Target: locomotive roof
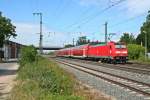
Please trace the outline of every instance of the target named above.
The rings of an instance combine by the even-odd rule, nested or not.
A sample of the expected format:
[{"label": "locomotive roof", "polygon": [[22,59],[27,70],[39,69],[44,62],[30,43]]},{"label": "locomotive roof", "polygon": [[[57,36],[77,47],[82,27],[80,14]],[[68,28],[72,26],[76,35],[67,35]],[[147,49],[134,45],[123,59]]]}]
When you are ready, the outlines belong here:
[{"label": "locomotive roof", "polygon": [[108,44],[105,42],[99,42],[97,43],[90,43],[90,45],[97,46],[102,46]]},{"label": "locomotive roof", "polygon": [[[72,48],[76,48],[88,45],[95,46],[104,46],[108,43],[104,42],[91,42],[91,43],[80,45],[72,47],[61,49],[62,50],[68,50]],[[117,43],[113,41],[109,41],[111,42],[107,42],[109,43],[122,44],[124,43],[121,42],[117,42]]]}]

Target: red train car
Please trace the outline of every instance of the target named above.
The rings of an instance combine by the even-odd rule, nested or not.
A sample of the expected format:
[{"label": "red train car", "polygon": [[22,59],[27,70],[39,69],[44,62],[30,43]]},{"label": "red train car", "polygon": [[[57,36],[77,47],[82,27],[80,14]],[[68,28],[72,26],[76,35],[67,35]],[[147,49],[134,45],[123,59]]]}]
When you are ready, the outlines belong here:
[{"label": "red train car", "polygon": [[101,60],[102,62],[106,62],[110,63],[115,62],[126,62],[128,59],[128,52],[125,44],[123,43],[108,42],[106,45],[106,43],[96,44],[98,45],[89,46],[88,53],[88,57],[90,58],[94,58],[98,60]]},{"label": "red train car", "polygon": [[64,49],[57,51],[56,55],[58,56],[69,57],[83,58],[94,59],[98,61],[106,62],[111,63],[119,62],[123,62],[125,63],[128,59],[128,51],[125,44],[123,43],[110,42],[106,43],[102,43],[94,44],[89,44],[73,47]]},{"label": "red train car", "polygon": [[86,58],[88,56],[88,52],[89,44],[85,44],[87,45],[83,45],[72,48],[71,54],[72,53],[71,57],[84,58]]}]

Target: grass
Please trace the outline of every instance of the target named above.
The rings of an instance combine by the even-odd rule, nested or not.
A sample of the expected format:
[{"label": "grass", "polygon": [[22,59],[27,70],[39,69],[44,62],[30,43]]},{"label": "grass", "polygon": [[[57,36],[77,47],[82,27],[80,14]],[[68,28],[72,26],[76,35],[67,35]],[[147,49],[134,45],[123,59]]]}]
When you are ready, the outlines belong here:
[{"label": "grass", "polygon": [[76,80],[74,76],[70,73],[65,71],[59,67],[56,63],[45,58],[39,56],[36,49],[32,46],[28,46],[21,49],[20,66],[17,79],[16,78],[16,83],[13,89],[12,90],[11,95],[9,99],[12,100],[109,100],[105,98],[104,97],[100,92],[93,92],[93,89],[85,87],[83,84],[78,84],[79,82],[80,81]]},{"label": "grass", "polygon": [[150,58],[145,59],[145,57],[143,56],[138,57],[140,58],[133,60],[129,60],[132,62],[144,64],[150,64]]},{"label": "grass", "polygon": [[148,64],[149,66],[150,62],[150,59],[144,60],[143,58],[142,60],[140,59],[136,60],[129,60],[132,62],[144,64]]},{"label": "grass", "polygon": [[75,81],[72,76],[68,73],[66,73],[63,69],[59,68],[57,64],[44,58],[42,58],[40,57],[38,61],[30,63],[26,63],[25,65],[21,66],[18,73],[17,82],[15,86],[12,91],[12,93],[10,99],[13,100],[84,100],[84,98],[82,97],[73,95],[74,89],[74,85]]}]

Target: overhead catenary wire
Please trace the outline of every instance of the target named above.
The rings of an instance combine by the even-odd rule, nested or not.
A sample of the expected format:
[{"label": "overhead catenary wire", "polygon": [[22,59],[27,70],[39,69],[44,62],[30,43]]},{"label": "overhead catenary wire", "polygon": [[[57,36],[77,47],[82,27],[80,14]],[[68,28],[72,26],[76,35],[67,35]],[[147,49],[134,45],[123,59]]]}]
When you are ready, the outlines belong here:
[{"label": "overhead catenary wire", "polygon": [[[124,24],[131,21],[135,21],[134,20],[143,16],[147,14],[144,13],[142,14],[141,14],[137,16],[126,19],[115,24],[107,27],[110,28],[108,29],[115,27],[117,27],[119,25]],[[96,33],[100,31],[94,31],[96,32],[92,32],[92,33]],[[103,25],[104,25],[104,24],[103,23]]]},{"label": "overhead catenary wire", "polygon": [[[107,7],[103,9],[99,12],[94,14],[95,15],[89,16],[87,16],[84,20],[80,22],[76,22],[76,23],[70,25],[70,28],[74,26],[77,26],[74,28],[77,28],[81,26],[82,24],[86,24],[93,20],[94,19],[108,10],[113,7],[120,4],[121,3],[127,0],[120,0],[116,2],[117,3],[112,4]],[[69,28],[69,27],[68,26],[68,28]]]},{"label": "overhead catenary wire", "polygon": [[72,24],[65,27],[66,28],[70,28],[76,24],[77,24],[81,21],[85,19],[81,18],[82,16],[86,14],[92,10],[91,6],[90,8],[88,8],[80,14],[80,15],[76,21]]},{"label": "overhead catenary wire", "polygon": [[[131,21],[135,21],[134,20],[143,16],[147,14],[144,13],[142,14],[141,14],[137,16],[126,19],[115,24],[111,26],[108,26],[109,29],[115,27],[119,25],[124,24]],[[96,33],[100,31],[94,31],[96,32],[92,32],[92,33]],[[103,25],[104,25],[104,24],[103,23]]]},{"label": "overhead catenary wire", "polygon": [[[108,28],[112,28],[122,24],[124,24],[128,22],[133,21],[136,19],[141,17],[145,15],[145,13],[144,13],[142,14],[141,14],[137,16],[131,17],[127,19],[121,21],[113,25],[109,26],[108,27]],[[89,18],[88,20],[85,20],[87,21],[80,23],[78,26],[77,24],[79,23],[73,24],[72,25],[71,27],[77,25],[76,27],[77,28],[81,27],[82,24],[85,24],[91,21]],[[109,6],[106,10],[106,11],[112,7],[109,8]],[[122,0],[124,1],[126,1],[126,0]],[[113,4],[112,8],[114,6]],[[121,0],[119,0],[121,1],[123,1]],[[95,31],[94,33],[96,33]],[[105,11],[104,10],[104,12],[105,12]],[[98,14],[98,16],[99,16],[99,15]],[[96,17],[97,17],[97,16],[96,15]],[[98,31],[97,30],[97,32],[98,32]]]},{"label": "overhead catenary wire", "polygon": [[141,14],[137,16],[126,19],[115,24],[107,27],[112,28],[122,24],[126,23],[130,21],[132,21],[145,15],[147,14],[144,13],[142,14]]},{"label": "overhead catenary wire", "polygon": [[[72,1],[73,0],[65,0],[67,1],[64,0],[66,2],[63,3],[64,2],[59,2],[62,3],[61,6],[60,8],[59,6],[59,11],[58,12],[60,13],[56,13],[58,14],[54,17],[58,19],[57,21],[60,21],[61,20],[63,16],[62,16],[66,11],[65,12],[66,7],[69,7]],[[59,0],[62,1],[63,1],[63,0]]]},{"label": "overhead catenary wire", "polygon": [[90,18],[86,20],[86,21],[81,23],[79,26],[83,24],[89,23],[89,22],[93,20],[91,19],[94,19],[105,12],[106,11],[115,6],[123,2],[123,1],[127,1],[125,0],[121,0],[117,2],[116,3],[109,6],[105,8],[99,13],[97,13]]},{"label": "overhead catenary wire", "polygon": [[65,11],[65,8],[70,6],[71,2],[71,0],[70,0],[66,1],[66,2],[62,7],[59,14],[59,16],[60,18]]},{"label": "overhead catenary wire", "polygon": [[58,16],[58,10],[60,10],[62,2],[62,0],[58,0],[58,3],[55,9],[56,10],[53,15],[55,18]]}]

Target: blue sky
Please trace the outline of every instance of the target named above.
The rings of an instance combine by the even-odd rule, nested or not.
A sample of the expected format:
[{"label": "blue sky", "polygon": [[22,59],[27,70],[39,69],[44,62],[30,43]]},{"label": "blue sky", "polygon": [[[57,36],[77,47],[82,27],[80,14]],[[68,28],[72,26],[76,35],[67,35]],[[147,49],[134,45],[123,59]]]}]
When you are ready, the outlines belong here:
[{"label": "blue sky", "polygon": [[72,43],[73,36],[74,37],[76,41],[78,37],[81,36],[86,35],[89,39],[93,40],[97,40],[104,41],[104,25],[105,21],[108,21],[108,32],[111,33],[115,33],[117,34],[113,36],[112,40],[116,41],[119,39],[123,32],[130,32],[134,34],[136,36],[140,31],[140,27],[145,20],[147,13],[150,8],[150,0],[126,0],[118,5],[115,6],[109,9],[102,13],[102,10],[111,5],[119,1],[120,0],[0,0],[0,11],[2,11],[3,15],[11,19],[13,23],[16,27],[16,31],[18,35],[15,39],[10,39],[16,42],[29,45],[29,44],[33,44],[37,46],[39,42],[39,28],[39,17],[37,16],[33,16],[33,14],[31,13],[38,12],[42,12],[43,14],[43,32],[44,36],[43,45],[46,46],[63,46],[63,45],[68,43]]}]

